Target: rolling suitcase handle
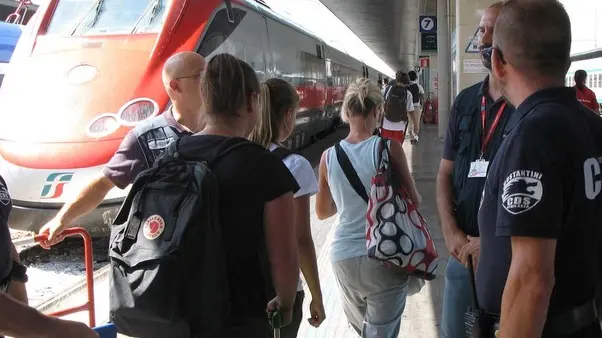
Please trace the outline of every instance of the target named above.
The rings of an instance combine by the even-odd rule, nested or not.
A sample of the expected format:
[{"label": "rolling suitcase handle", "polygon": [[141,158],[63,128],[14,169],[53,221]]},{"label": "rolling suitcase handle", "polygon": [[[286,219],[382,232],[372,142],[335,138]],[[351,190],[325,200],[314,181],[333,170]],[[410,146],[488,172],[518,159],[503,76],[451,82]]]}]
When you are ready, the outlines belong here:
[{"label": "rolling suitcase handle", "polygon": [[[49,314],[50,316],[57,317],[63,316],[88,310],[89,316],[89,327],[95,327],[95,312],[94,289],[94,280],[92,239],[89,233],[84,228],[70,228],[63,231],[62,236],[67,237],[80,235],[83,239],[84,245],[84,257],[87,291],[88,298],[86,303],[72,308],[65,309]],[[47,239],[48,235],[45,233],[34,236],[27,241],[22,242],[25,244],[36,244]]]},{"label": "rolling suitcase handle", "polygon": [[280,330],[282,326],[282,316],[280,312],[280,311],[275,310],[277,311],[272,311],[268,313],[268,317],[270,325],[273,327],[274,331],[274,338],[280,338]]}]

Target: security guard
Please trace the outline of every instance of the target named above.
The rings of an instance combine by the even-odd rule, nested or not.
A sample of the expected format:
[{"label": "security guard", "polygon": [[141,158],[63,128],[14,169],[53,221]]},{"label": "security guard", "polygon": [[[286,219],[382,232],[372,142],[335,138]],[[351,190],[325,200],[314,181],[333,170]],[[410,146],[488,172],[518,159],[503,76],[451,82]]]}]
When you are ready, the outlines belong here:
[{"label": "security guard", "polygon": [[491,333],[503,338],[566,337],[602,337],[600,326],[597,320],[594,301],[598,274],[602,213],[602,120],[578,102],[574,88],[564,87],[564,76],[570,65],[571,33],[570,19],[562,5],[557,0],[541,1],[509,0],[502,7],[495,26],[492,53],[492,72],[508,101],[517,108],[507,128],[505,138],[489,170],[478,218],[482,244],[476,274],[476,286],[479,305],[499,324],[492,325]]},{"label": "security guard", "polygon": [[[437,179],[437,209],[446,246],[450,254],[446,267],[440,331],[440,338],[465,338],[464,316],[472,302],[471,279],[467,264],[468,257],[472,257],[476,262],[480,245],[477,216],[486,176],[488,163],[493,159],[503,141],[503,132],[514,110],[505,100],[492,76],[488,75],[483,81],[461,91],[453,102]],[[483,13],[479,25],[479,48],[482,52],[482,61],[484,66],[491,71],[490,48],[493,42],[493,33],[496,20],[503,2],[492,3]]]},{"label": "security guard", "polygon": [[18,256],[11,240],[8,224],[9,215],[12,207],[11,200],[5,181],[0,175],[0,336],[5,335],[19,337],[79,338],[90,338],[99,336],[91,329],[81,323],[61,320],[45,316],[34,309],[27,306],[27,298],[24,284],[27,280],[26,269],[19,261]]}]

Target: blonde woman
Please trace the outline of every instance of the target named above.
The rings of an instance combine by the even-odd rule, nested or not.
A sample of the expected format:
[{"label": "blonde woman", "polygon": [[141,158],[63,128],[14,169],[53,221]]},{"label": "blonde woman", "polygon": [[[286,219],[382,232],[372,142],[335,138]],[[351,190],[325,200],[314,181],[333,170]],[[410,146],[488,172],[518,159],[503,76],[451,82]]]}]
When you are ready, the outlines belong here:
[{"label": "blonde woman", "polygon": [[[339,213],[339,220],[336,226],[331,249],[331,260],[335,276],[340,289],[343,308],[348,320],[355,330],[364,338],[389,338],[397,337],[408,291],[409,276],[404,271],[389,268],[367,257],[365,230],[367,204],[350,185],[338,161],[332,146],[324,152],[321,159],[319,171],[319,191],[316,201],[316,213],[320,219],[326,219]],[[347,137],[339,144],[348,157],[365,188],[369,191],[371,178],[377,173],[377,157],[380,150],[380,137],[371,135],[378,122],[384,99],[378,87],[368,79],[359,79],[350,85],[346,93],[343,106],[343,118],[349,123],[350,131]],[[402,182],[408,190],[414,203],[418,206],[421,200],[408,167],[405,155],[399,141],[391,140],[389,144],[392,160]]]}]

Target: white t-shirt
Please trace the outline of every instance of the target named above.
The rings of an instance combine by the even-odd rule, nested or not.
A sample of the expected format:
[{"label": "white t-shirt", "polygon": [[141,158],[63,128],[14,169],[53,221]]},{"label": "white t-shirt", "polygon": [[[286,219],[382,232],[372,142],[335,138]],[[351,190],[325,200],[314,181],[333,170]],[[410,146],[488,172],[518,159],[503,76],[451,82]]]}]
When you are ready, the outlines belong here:
[{"label": "white t-shirt", "polygon": [[[286,157],[283,161],[291,173],[295,178],[300,188],[295,194],[294,198],[302,197],[307,195],[312,196],[318,193],[319,189],[317,180],[313,169],[309,161],[302,156],[295,154]],[[303,283],[300,275],[297,291],[303,291]],[[275,144],[270,144],[269,149],[271,151],[275,150],[278,146]]]},{"label": "white t-shirt", "polygon": [[[404,131],[406,128],[406,121],[396,122],[392,122],[385,118],[383,120],[383,128],[387,130],[396,131]],[[408,113],[415,110],[413,102],[413,97],[410,91],[407,89],[407,97],[406,108]],[[385,95],[385,101],[390,93],[385,91],[389,88],[383,89],[383,95]]]},{"label": "white t-shirt", "polygon": [[[423,95],[425,94],[424,88],[416,81],[411,81],[412,84],[414,84],[418,85],[419,91],[420,94]],[[418,107],[422,106],[420,105],[420,101],[419,101],[413,105],[418,108]]]}]

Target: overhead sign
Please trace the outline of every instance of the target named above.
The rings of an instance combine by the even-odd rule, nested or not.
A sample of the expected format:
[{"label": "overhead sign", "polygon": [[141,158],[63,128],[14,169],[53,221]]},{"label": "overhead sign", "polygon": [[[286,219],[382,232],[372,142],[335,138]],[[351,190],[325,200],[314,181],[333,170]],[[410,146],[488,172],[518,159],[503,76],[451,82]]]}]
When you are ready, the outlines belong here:
[{"label": "overhead sign", "polygon": [[465,50],[466,53],[480,53],[479,48],[478,50],[479,40],[480,34],[478,28],[477,30],[472,37],[469,42]]},{"label": "overhead sign", "polygon": [[421,33],[421,47],[423,52],[436,52],[437,50],[437,33]]},{"label": "overhead sign", "polygon": [[419,22],[420,26],[420,32],[423,33],[427,33],[436,32],[437,30],[437,20],[436,16],[420,16]]},{"label": "overhead sign", "polygon": [[430,64],[430,58],[428,57],[420,57],[419,59],[420,67],[424,69],[425,68],[429,68]]}]

